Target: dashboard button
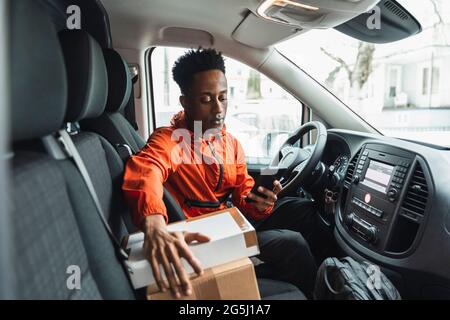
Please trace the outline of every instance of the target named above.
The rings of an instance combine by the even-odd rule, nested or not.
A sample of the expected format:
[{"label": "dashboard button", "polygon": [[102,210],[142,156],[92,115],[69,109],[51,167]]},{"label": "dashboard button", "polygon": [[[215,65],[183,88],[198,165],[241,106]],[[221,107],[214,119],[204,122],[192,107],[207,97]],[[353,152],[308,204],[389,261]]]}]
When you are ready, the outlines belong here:
[{"label": "dashboard button", "polygon": [[376,227],[372,226],[368,228],[367,228],[366,232],[367,240],[368,242],[375,243],[377,242],[377,232],[378,234]]},{"label": "dashboard button", "polygon": [[387,193],[389,201],[394,202],[396,199],[398,194],[398,190],[394,188],[390,188],[392,189],[389,189],[388,193]]},{"label": "dashboard button", "polygon": [[350,227],[353,223],[354,213],[352,213],[348,214],[345,218],[345,222],[348,227]]}]

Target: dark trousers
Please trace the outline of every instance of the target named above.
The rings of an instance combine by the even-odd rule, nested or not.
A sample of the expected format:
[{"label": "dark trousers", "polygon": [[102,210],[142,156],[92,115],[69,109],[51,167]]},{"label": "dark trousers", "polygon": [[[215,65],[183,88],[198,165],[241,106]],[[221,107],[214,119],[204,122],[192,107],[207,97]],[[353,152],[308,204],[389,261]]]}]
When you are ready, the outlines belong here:
[{"label": "dark trousers", "polygon": [[[270,278],[289,282],[300,288],[305,294],[310,295],[314,287],[315,280],[317,269],[317,265],[308,243],[313,240],[317,224],[317,215],[313,202],[309,200],[293,197],[286,197],[277,201],[271,215],[266,219],[261,221],[253,222],[256,230],[261,254],[257,257],[264,262],[261,269],[270,270]],[[258,273],[258,266],[256,269]]]}]

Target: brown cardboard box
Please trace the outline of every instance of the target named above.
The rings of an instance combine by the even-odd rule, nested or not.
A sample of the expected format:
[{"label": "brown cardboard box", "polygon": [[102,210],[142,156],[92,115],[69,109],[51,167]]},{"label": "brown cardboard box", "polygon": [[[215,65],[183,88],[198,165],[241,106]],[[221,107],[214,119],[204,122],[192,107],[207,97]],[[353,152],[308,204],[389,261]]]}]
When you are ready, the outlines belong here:
[{"label": "brown cardboard box", "polygon": [[[247,220],[237,208],[234,207],[182,221],[170,224],[167,227],[168,231],[180,231],[199,232],[209,237],[211,241],[204,243],[191,243],[189,247],[194,256],[199,260],[205,269],[212,268],[234,261],[249,257],[255,256],[259,254],[259,248],[255,229]],[[136,233],[128,236],[123,239],[123,248],[129,252],[129,258],[125,262],[131,280],[135,289],[151,286],[155,283],[151,267],[142,250],[144,237],[143,233]],[[194,274],[192,267],[188,264],[186,260],[182,259],[182,264],[188,274]],[[165,278],[164,270],[161,270],[162,277]]]},{"label": "brown cardboard box", "polygon": [[[181,300],[260,300],[260,296],[253,265],[249,258],[246,258],[231,262],[204,270],[203,276],[195,276],[191,278],[193,290],[193,294],[188,297],[183,296]],[[147,298],[150,300],[169,300],[173,299],[170,292],[161,293],[155,285],[150,285],[147,290]]]}]

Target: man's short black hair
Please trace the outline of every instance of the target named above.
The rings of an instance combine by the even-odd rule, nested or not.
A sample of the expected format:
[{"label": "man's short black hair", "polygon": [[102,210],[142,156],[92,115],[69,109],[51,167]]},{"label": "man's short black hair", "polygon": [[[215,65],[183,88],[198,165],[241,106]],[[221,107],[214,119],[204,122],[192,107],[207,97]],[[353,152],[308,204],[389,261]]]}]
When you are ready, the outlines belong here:
[{"label": "man's short black hair", "polygon": [[222,54],[214,49],[204,49],[200,48],[196,50],[190,50],[187,52],[176,61],[172,70],[174,80],[179,86],[182,94],[186,94],[192,81],[193,75],[200,72],[211,70],[221,70],[225,75],[225,66]]}]

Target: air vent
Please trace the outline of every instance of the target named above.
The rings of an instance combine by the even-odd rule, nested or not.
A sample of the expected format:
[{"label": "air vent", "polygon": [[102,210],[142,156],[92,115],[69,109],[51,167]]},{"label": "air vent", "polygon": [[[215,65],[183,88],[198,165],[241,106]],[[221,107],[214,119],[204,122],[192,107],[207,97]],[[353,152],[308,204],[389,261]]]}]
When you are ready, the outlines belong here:
[{"label": "air vent", "polygon": [[407,193],[402,204],[403,214],[406,217],[419,223],[424,215],[427,203],[429,193],[426,179],[423,171],[421,166],[418,162],[414,168],[414,172],[408,186]]},{"label": "air vent", "polygon": [[397,16],[403,20],[408,20],[408,14],[404,12],[405,11],[401,8],[395,3],[391,1],[386,1],[384,4],[385,8],[392,12],[393,14]]},{"label": "air vent", "polygon": [[347,188],[349,188],[351,184],[357,161],[361,152],[361,148],[352,159],[348,166],[346,175],[344,181],[344,186]]}]

